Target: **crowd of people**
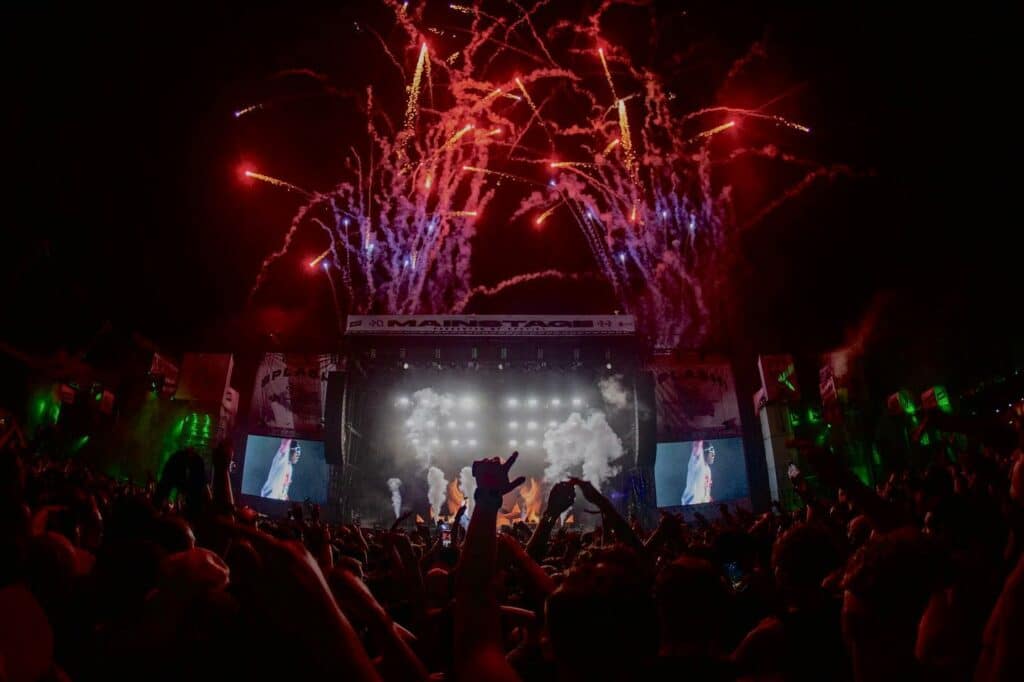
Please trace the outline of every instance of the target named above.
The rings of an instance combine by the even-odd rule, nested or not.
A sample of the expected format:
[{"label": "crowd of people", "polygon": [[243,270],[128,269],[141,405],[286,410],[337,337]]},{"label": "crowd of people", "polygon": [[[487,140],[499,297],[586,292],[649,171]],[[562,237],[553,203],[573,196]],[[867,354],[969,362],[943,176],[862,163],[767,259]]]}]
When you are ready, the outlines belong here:
[{"label": "crowd of people", "polygon": [[[761,514],[721,504],[712,518],[664,513],[653,529],[623,515],[591,484],[575,478],[552,486],[540,523],[497,527],[502,496],[523,482],[515,476],[516,454],[474,462],[475,504],[467,528],[456,522],[444,542],[436,527],[398,520],[390,530],[322,522],[314,512],[270,520],[235,504],[230,479],[231,447],[217,447],[209,462],[187,449],[170,457],[159,480],[143,487],[112,480],[74,462],[15,452],[0,455],[0,680],[71,679],[259,679],[428,680],[1022,680],[1024,619],[1024,456],[1021,445],[998,448],[974,441],[955,457],[944,456],[922,470],[896,473],[872,489],[850,474],[833,451],[809,448],[802,454],[817,483],[793,479],[804,504],[798,511],[775,507]],[[572,530],[559,522],[578,496],[598,521],[593,531]]]}]

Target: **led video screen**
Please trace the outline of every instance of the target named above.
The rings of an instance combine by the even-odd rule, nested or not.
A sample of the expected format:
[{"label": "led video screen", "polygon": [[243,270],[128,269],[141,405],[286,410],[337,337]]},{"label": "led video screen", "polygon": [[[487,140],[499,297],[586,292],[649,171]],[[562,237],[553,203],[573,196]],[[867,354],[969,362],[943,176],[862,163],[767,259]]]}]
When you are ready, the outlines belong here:
[{"label": "led video screen", "polygon": [[323,443],[318,441],[250,435],[247,440],[243,470],[242,493],[273,500],[303,502],[307,500],[313,503],[322,504],[326,502],[328,479],[328,466],[325,460]]},{"label": "led video screen", "polygon": [[749,489],[742,439],[738,438],[669,442],[657,444],[654,469],[657,506],[661,508],[723,502],[748,497]]}]

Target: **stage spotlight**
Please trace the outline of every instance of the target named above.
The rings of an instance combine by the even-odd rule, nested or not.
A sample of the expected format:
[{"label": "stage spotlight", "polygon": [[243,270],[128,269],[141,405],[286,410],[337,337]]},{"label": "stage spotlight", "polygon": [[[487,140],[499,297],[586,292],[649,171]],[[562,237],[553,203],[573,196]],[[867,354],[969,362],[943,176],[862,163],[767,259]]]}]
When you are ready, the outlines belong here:
[{"label": "stage spotlight", "polygon": [[578,397],[574,397],[573,399],[572,397],[572,404],[574,407],[578,407],[582,405],[582,399]]},{"label": "stage spotlight", "polygon": [[518,422],[514,421],[510,421],[512,422],[509,422],[508,427],[510,430],[516,430],[518,427]]},{"label": "stage spotlight", "polygon": [[420,441],[416,438],[411,438],[410,440],[413,445],[417,445],[419,442]]},{"label": "stage spotlight", "polygon": [[534,430],[538,427],[537,422],[533,421],[529,421],[526,426],[527,430]]},{"label": "stage spotlight", "polygon": [[454,400],[450,398],[443,398],[441,403],[442,407],[446,412],[451,410],[454,405]]},{"label": "stage spotlight", "polygon": [[449,429],[454,429],[457,427],[457,423],[453,420],[450,420],[447,425]]},{"label": "stage spotlight", "polygon": [[467,421],[465,427],[467,429],[471,429],[475,428],[475,423],[472,421]]},{"label": "stage spotlight", "polygon": [[412,418],[408,418],[405,422],[405,426],[407,427],[411,427],[413,426],[415,422]]},{"label": "stage spotlight", "polygon": [[549,428],[553,428],[557,427],[558,423],[556,420],[551,420],[547,423]]},{"label": "stage spotlight", "polygon": [[554,407],[560,407],[562,401],[558,398],[553,398],[551,401],[551,405]]},{"label": "stage spotlight", "polygon": [[396,405],[400,407],[407,407],[410,403],[409,398],[405,396],[401,396],[396,400]]},{"label": "stage spotlight", "polygon": [[509,408],[515,408],[519,406],[519,402],[517,398],[512,397],[507,400],[507,404]]},{"label": "stage spotlight", "polygon": [[536,445],[536,441],[532,439],[530,439],[525,442],[526,447],[535,447]]},{"label": "stage spotlight", "polygon": [[426,422],[426,426],[431,429],[436,428],[436,421],[434,420],[429,420]]},{"label": "stage spotlight", "polygon": [[518,441],[514,439],[510,439],[512,440],[509,440],[509,446],[512,447],[517,447],[518,443]]},{"label": "stage spotlight", "polygon": [[476,447],[477,443],[478,442],[474,439],[470,439],[467,444],[471,447]]},{"label": "stage spotlight", "polygon": [[537,407],[539,401],[535,398],[530,398],[527,403],[529,407],[533,408]]},{"label": "stage spotlight", "polygon": [[432,438],[430,442],[433,445],[438,445],[440,444],[440,440],[439,439],[435,437],[436,438]]},{"label": "stage spotlight", "polygon": [[607,362],[606,367],[607,370],[611,370],[612,368],[612,364]]},{"label": "stage spotlight", "polygon": [[475,401],[472,397],[468,396],[464,396],[460,401],[460,405],[462,409],[466,410],[470,410],[474,409],[476,405]]},{"label": "stage spotlight", "polygon": [[451,441],[451,445],[454,446],[459,446],[459,441],[458,439],[454,439],[452,440]]},{"label": "stage spotlight", "polygon": [[403,363],[403,368],[404,370],[408,370],[410,366],[409,367],[409,363],[405,362],[407,363]]}]

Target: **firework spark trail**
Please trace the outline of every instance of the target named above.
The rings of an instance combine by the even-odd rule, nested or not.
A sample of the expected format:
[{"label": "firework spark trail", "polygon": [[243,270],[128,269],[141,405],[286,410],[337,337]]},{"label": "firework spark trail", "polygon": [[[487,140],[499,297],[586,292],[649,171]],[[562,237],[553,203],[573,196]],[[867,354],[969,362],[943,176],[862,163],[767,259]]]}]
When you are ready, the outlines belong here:
[{"label": "firework spark trail", "polygon": [[777,115],[767,114],[754,110],[742,108],[719,106],[707,107],[684,115],[681,120],[685,121],[712,113],[728,113],[761,120],[769,121],[800,132],[807,133],[811,132],[810,127],[804,125],[784,118]]},{"label": "firework spark trail", "polygon": [[505,0],[519,10],[521,14],[520,18],[511,24],[506,34],[506,41],[519,24],[524,23],[529,29],[531,35],[538,45],[540,49],[547,59],[554,67],[559,66],[545,44],[537,32],[531,17],[535,13],[550,2],[550,0],[541,0],[535,4],[528,13],[516,0]]},{"label": "firework spark trail", "polygon": [[424,69],[428,59],[428,51],[426,43],[422,43],[412,82],[409,88],[409,92],[405,115],[405,132],[410,133],[415,126],[418,112],[418,105]]},{"label": "firework spark trail", "polygon": [[614,83],[605,55],[603,48],[599,48],[598,52],[603,69],[611,92],[613,101],[619,102],[620,99],[616,91]]},{"label": "firework spark trail", "polygon": [[311,260],[308,264],[308,268],[316,268],[329,255],[331,255],[334,250],[333,245],[318,256]]},{"label": "firework spark trail", "polygon": [[264,108],[262,103],[258,103],[243,108],[234,112],[233,116],[237,119],[245,115]]},{"label": "firework spark trail", "polygon": [[529,130],[534,120],[538,122],[544,130],[553,148],[555,144],[548,125],[541,115],[540,110],[530,95],[521,79],[516,76],[515,82],[523,95],[533,113],[533,116],[530,121],[523,129],[517,141]]},{"label": "firework spark trail", "polygon": [[719,133],[732,128],[736,126],[735,121],[730,121],[702,132],[688,140],[687,143],[692,143],[700,140],[709,138]]},{"label": "firework spark trail", "polygon": [[465,135],[475,128],[472,124],[467,124],[444,143],[439,150],[438,153],[443,153],[455,145]]},{"label": "firework spark trail", "polygon": [[541,185],[543,184],[525,177],[504,172],[475,166],[465,165],[462,170],[466,172],[470,172],[491,175],[512,181],[533,185]]},{"label": "firework spark trail", "polygon": [[549,167],[553,169],[564,168],[580,168],[578,167],[596,168],[597,164],[589,162],[580,162],[562,161],[560,162],[550,162]]},{"label": "firework spark trail", "polygon": [[546,219],[557,209],[561,202],[560,202],[553,205],[538,216],[535,220],[535,225],[538,227],[542,226]]},{"label": "firework spark trail", "polygon": [[624,99],[618,99],[617,104],[618,118],[620,130],[620,140],[626,160],[628,170],[635,166],[636,160],[635,153],[633,149],[631,133]]},{"label": "firework spark trail", "polygon": [[293,184],[286,181],[251,170],[247,170],[243,173],[246,177],[254,179],[301,194],[308,199],[313,198],[314,194]]}]

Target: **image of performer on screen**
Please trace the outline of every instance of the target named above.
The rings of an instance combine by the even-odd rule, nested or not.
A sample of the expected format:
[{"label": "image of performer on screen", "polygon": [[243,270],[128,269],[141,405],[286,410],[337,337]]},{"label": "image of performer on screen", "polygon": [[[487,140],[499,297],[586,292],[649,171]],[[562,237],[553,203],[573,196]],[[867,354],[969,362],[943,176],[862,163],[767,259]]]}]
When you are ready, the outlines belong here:
[{"label": "image of performer on screen", "polygon": [[703,504],[712,502],[711,492],[712,484],[712,475],[711,468],[715,459],[715,453],[714,446],[710,444],[705,448],[703,439],[693,443],[687,471],[686,486],[681,498],[681,505]]},{"label": "image of performer on screen", "polygon": [[269,499],[288,500],[288,489],[292,479],[293,466],[298,462],[301,455],[301,447],[297,440],[285,438],[281,443],[272,461],[267,478],[261,489],[261,496]]}]

